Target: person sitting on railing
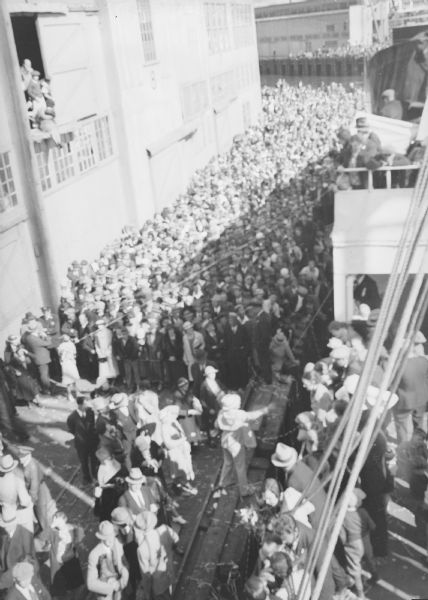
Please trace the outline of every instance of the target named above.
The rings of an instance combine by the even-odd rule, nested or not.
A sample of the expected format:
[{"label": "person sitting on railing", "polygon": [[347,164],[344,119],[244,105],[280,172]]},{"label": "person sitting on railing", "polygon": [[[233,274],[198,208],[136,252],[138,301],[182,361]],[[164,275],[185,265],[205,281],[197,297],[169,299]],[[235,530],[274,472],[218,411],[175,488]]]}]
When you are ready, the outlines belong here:
[{"label": "person sitting on railing", "polygon": [[401,102],[395,98],[395,89],[388,89],[383,91],[381,97],[381,101],[382,105],[379,111],[379,115],[393,119],[397,119],[401,120],[403,116],[403,108]]}]

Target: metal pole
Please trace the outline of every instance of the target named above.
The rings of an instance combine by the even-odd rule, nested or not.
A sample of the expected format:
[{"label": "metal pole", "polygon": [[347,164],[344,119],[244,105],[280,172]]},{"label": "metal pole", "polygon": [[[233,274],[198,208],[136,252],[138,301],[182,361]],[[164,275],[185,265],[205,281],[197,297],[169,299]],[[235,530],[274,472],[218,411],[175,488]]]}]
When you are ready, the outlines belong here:
[{"label": "metal pole", "polygon": [[6,85],[10,94],[13,108],[10,114],[11,126],[16,132],[17,145],[13,147],[18,157],[18,163],[24,194],[25,204],[29,219],[29,223],[33,246],[38,265],[40,269],[38,276],[44,302],[56,308],[58,301],[59,285],[54,267],[54,256],[50,241],[46,220],[41,185],[33,145],[30,135],[30,130],[18,68],[18,62],[10,17],[6,2],[0,2],[0,51],[6,68],[7,76]]}]

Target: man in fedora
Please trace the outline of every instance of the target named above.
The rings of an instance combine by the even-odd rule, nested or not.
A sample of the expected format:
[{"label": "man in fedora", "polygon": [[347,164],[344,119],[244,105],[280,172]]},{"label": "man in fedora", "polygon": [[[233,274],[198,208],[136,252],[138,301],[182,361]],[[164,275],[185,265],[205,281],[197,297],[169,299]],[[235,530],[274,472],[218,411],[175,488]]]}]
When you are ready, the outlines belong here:
[{"label": "man in fedora", "polygon": [[98,462],[95,455],[98,442],[98,438],[95,428],[95,418],[94,411],[86,405],[86,397],[82,395],[77,397],[77,408],[67,417],[67,427],[74,437],[74,443],[77,454],[80,461],[84,483],[90,484],[92,479],[96,477],[96,473]]},{"label": "man in fedora", "polygon": [[223,463],[218,488],[213,497],[218,497],[227,493],[225,488],[232,485],[236,476],[241,497],[253,495],[253,489],[248,485],[247,476],[246,448],[255,447],[256,443],[254,433],[249,427],[249,422],[259,419],[269,412],[269,407],[249,412],[240,409],[241,399],[239,395],[231,393],[225,395],[221,400],[221,409],[217,418],[217,426],[221,433],[221,444],[223,451]]},{"label": "man in fedora", "polygon": [[316,530],[320,522],[322,510],[326,502],[327,497],[321,482],[316,478],[314,473],[303,461],[298,458],[298,453],[294,448],[283,443],[278,443],[274,453],[271,458],[272,464],[281,471],[279,479],[284,481],[284,488],[292,487],[293,488],[307,497],[313,505],[315,510],[309,517],[312,524]]},{"label": "man in fedora", "polygon": [[116,530],[116,537],[123,547],[125,557],[127,561],[129,570],[129,586],[134,595],[138,584],[141,579],[141,575],[137,555],[137,549],[138,547],[133,526],[134,520],[134,515],[125,507],[119,506],[112,511],[110,519]]},{"label": "man in fedora", "polygon": [[19,463],[9,454],[5,454],[0,457],[0,505],[2,514],[8,510],[17,511],[17,516],[18,522],[28,529],[32,534],[34,529],[33,516],[33,506],[31,498],[28,492],[23,478],[17,468]]},{"label": "man in fedora", "polygon": [[140,468],[137,467],[130,469],[129,476],[124,479],[128,485],[128,490],[120,497],[118,502],[119,506],[127,508],[133,515],[137,515],[143,510],[152,510],[156,515],[158,507],[155,498],[148,485],[146,485],[147,481],[146,477],[143,475]]},{"label": "man in fedora", "polygon": [[0,520],[0,592],[11,587],[13,583],[13,569],[16,564],[27,559],[30,556],[36,564],[36,556],[33,535],[30,531],[18,523],[16,509],[10,508],[6,509],[3,505]]},{"label": "man in fedora", "polygon": [[125,455],[125,464],[129,471],[131,468],[131,458],[130,458],[133,445],[137,436],[137,428],[136,423],[130,414],[129,407],[129,399],[126,393],[117,393],[112,396],[109,406],[111,412],[113,424],[117,427],[121,435],[121,439]]},{"label": "man in fedora", "polygon": [[100,541],[92,550],[89,554],[88,560],[87,583],[88,591],[96,594],[97,599],[102,600],[121,600],[123,597],[123,592],[127,586],[129,577],[128,566],[124,554],[123,546],[118,540],[116,536],[116,531],[112,523],[108,521],[102,521],[95,535]]},{"label": "man in fedora", "polygon": [[51,391],[51,384],[49,376],[49,365],[51,361],[50,350],[52,343],[50,337],[45,334],[38,320],[34,317],[28,320],[27,325],[27,333],[22,338],[22,342],[29,354],[34,364],[37,368],[42,389],[45,394],[50,395]]}]

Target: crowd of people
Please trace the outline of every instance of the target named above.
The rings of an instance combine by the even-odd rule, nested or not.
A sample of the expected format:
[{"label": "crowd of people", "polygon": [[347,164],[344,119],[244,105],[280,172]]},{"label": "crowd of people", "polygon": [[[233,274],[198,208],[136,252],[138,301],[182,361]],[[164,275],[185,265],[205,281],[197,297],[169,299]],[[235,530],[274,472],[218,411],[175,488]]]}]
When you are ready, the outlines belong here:
[{"label": "crowd of people", "polygon": [[290,53],[287,58],[291,58],[297,60],[303,59],[328,58],[349,58],[358,59],[362,58],[369,59],[377,52],[388,46],[388,42],[383,43],[374,43],[370,45],[350,44],[344,44],[337,46],[328,46],[312,51],[307,51],[296,54]]},{"label": "crowd of people", "polygon": [[[215,497],[221,497],[236,481],[241,498],[254,498],[255,490],[246,479],[246,450],[256,445],[251,423],[271,410],[247,412],[240,405],[250,378],[269,384],[282,382],[291,375],[300,379],[311,397],[298,416],[300,451],[279,442],[272,458],[272,467],[258,500],[263,517],[259,566],[245,587],[248,599],[294,598],[303,562],[319,519],[324,492],[322,485],[298,512],[292,511],[316,470],[321,454],[352,396],[366,352],[371,320],[381,300],[370,278],[357,278],[355,296],[360,318],[353,327],[332,321],[331,206],[343,144],[337,134],[361,106],[361,93],[335,84],[319,88],[287,86],[282,80],[275,88],[263,89],[263,113],[260,123],[234,139],[230,152],[217,158],[194,176],[187,192],[138,230],[129,227],[91,263],[74,260],[63,283],[58,313],[44,306],[40,317],[27,312],[20,331],[9,336],[0,370],[0,424],[4,437],[0,459],[0,592],[9,600],[50,598],[39,573],[34,541],[50,552],[51,594],[60,598],[75,598],[84,585],[99,598],[168,599],[174,582],[173,553],[183,553],[177,532],[184,523],[177,498],[197,496],[198,475],[193,466],[193,453],[200,444],[222,447],[223,465]],[[69,398],[71,411],[67,419],[86,491],[93,490],[99,543],[90,551],[86,578],[77,553],[82,531],[57,509],[30,446],[15,445],[28,441],[28,433],[16,413],[17,403],[43,404],[45,397],[60,392]],[[359,597],[364,597],[361,576],[362,543],[376,579],[376,565],[369,551],[372,537],[374,557],[386,556],[387,445],[380,433],[361,475],[361,486],[345,523],[342,560],[334,559],[324,587],[325,599],[342,594],[352,582]],[[412,410],[401,421],[404,439],[412,432]],[[332,354],[323,359],[328,342]],[[364,494],[364,511],[359,505]]]}]

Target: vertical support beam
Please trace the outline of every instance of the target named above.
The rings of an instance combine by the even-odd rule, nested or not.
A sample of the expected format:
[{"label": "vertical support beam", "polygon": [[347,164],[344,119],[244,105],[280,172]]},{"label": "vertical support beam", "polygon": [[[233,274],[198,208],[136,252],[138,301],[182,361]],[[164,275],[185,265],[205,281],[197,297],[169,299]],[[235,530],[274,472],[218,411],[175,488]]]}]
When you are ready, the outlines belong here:
[{"label": "vertical support beam", "polygon": [[0,51],[6,68],[8,85],[13,107],[10,117],[12,121],[11,126],[16,133],[17,146],[13,148],[17,155],[27,212],[29,217],[30,229],[33,245],[39,269],[39,281],[44,302],[55,308],[58,302],[59,286],[54,266],[54,256],[50,241],[45,215],[41,186],[33,144],[30,135],[30,131],[19,72],[11,21],[6,2],[0,2]]}]

